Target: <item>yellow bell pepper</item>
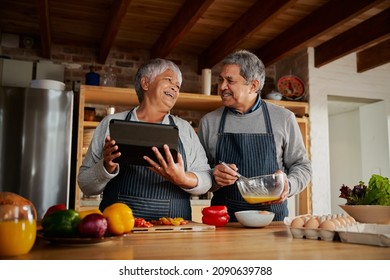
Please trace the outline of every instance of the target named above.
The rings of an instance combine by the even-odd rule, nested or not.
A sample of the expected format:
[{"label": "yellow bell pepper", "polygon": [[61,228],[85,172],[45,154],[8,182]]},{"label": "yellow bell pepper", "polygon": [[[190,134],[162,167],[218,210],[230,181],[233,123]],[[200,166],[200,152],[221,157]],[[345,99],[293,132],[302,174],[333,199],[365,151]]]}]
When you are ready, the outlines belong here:
[{"label": "yellow bell pepper", "polygon": [[79,211],[80,218],[82,219],[88,215],[91,214],[95,213],[102,214],[102,212],[98,209],[93,209],[89,210]]},{"label": "yellow bell pepper", "polygon": [[119,235],[130,232],[133,229],[135,221],[131,208],[127,205],[123,203],[118,202],[106,207],[103,211],[103,216],[107,219],[108,225],[108,232],[113,235]]}]

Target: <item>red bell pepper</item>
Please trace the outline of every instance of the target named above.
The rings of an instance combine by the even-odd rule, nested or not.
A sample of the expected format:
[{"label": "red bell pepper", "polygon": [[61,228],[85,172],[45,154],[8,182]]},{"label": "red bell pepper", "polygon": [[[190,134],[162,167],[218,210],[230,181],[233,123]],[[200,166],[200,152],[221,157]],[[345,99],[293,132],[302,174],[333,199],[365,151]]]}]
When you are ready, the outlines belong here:
[{"label": "red bell pepper", "polygon": [[60,210],[65,210],[67,209],[65,204],[56,204],[58,205],[54,205],[48,208],[43,217],[44,218],[50,214],[56,212]]},{"label": "red bell pepper", "polygon": [[227,224],[230,218],[227,211],[227,207],[225,206],[209,206],[211,207],[206,207],[202,209],[202,221],[204,224],[213,225],[217,227],[219,227],[223,226]]}]

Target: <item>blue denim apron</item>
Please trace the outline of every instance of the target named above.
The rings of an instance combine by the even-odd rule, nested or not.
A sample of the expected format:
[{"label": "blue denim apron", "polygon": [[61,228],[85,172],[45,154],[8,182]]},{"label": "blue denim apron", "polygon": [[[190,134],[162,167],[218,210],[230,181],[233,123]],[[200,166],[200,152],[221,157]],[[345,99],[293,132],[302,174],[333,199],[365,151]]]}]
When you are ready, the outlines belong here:
[{"label": "blue denim apron", "polygon": [[[216,154],[216,162],[223,161],[227,163],[235,163],[242,175],[246,177],[252,177],[274,173],[275,171],[279,169],[277,161],[276,151],[276,147],[270,119],[266,103],[261,100],[261,105],[266,127],[266,133],[261,134],[249,133],[224,133],[225,120],[228,109],[224,110],[219,127]],[[213,193],[211,205],[226,205],[232,222],[237,221],[233,212],[244,210],[267,210],[275,213],[274,221],[282,221],[288,215],[287,200],[282,204],[265,205],[261,204],[248,204],[242,197],[235,182],[235,184],[223,187]]]},{"label": "blue denim apron", "polygon": [[[161,217],[181,217],[188,220],[192,220],[191,212],[190,195],[179,187],[168,181],[164,178],[154,173],[144,166],[126,165],[121,165],[119,174],[108,183],[103,193],[103,198],[99,208],[102,210],[111,204],[117,202],[121,202],[127,204],[132,210],[135,217],[143,218],[147,220],[158,219]],[[178,151],[182,154],[185,165],[185,170],[187,170],[185,150],[181,140],[179,139]],[[132,112],[131,110],[124,120],[130,121]],[[173,118],[169,115],[170,124],[175,125]]]}]

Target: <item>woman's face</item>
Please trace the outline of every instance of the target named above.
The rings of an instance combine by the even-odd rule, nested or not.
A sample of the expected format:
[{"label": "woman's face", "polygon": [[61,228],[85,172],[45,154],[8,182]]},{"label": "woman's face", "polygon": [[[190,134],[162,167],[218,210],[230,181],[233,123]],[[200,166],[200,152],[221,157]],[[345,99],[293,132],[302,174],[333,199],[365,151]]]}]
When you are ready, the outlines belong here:
[{"label": "woman's face", "polygon": [[233,64],[228,65],[224,65],[221,72],[219,76],[218,90],[222,100],[223,105],[227,107],[236,109],[238,111],[243,113],[249,110],[253,105],[257,97],[258,81],[254,81],[248,84],[248,83],[240,74],[240,66]]},{"label": "woman's face", "polygon": [[154,80],[150,83],[147,83],[147,88],[143,88],[146,90],[145,94],[154,106],[162,107],[163,109],[168,111],[172,109],[175,104],[178,97],[179,96],[180,84],[175,73],[172,70],[168,69],[161,74],[156,76]]}]

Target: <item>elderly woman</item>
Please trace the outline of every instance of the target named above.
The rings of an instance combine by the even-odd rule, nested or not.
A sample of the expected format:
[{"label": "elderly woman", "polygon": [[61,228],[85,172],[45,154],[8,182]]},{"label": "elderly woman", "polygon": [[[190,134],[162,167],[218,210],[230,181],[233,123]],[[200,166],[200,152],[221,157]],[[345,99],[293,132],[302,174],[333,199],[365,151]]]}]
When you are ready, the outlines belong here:
[{"label": "elderly woman", "polygon": [[[191,221],[191,213],[190,198],[191,194],[197,195],[206,193],[210,189],[212,182],[211,171],[207,161],[206,155],[197,135],[189,123],[181,118],[171,115],[170,111],[176,103],[182,81],[182,75],[178,66],[169,60],[159,59],[153,59],[141,66],[135,77],[135,88],[140,105],[128,111],[106,116],[97,127],[85,158],[81,167],[78,178],[79,185],[84,194],[93,195],[104,193],[99,209],[103,210],[112,203],[119,202],[126,203],[133,211],[134,216],[150,220],[162,217],[182,217]],[[149,167],[134,165],[121,165],[113,161],[120,156],[115,140],[109,137],[109,124],[111,119],[119,119],[123,120],[176,125],[179,130],[179,144],[177,162],[174,161],[168,146],[164,146],[164,157],[157,148],[152,149],[157,158],[157,162],[147,157],[144,158],[150,165]]]}]

